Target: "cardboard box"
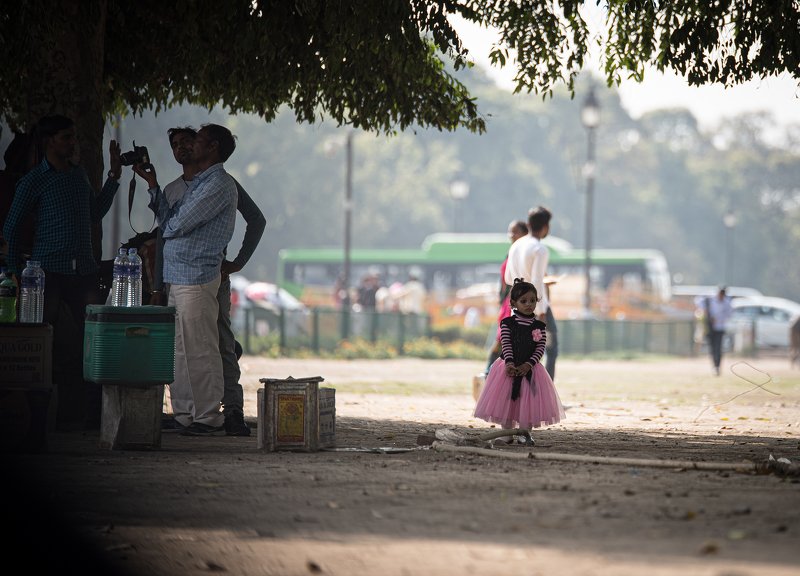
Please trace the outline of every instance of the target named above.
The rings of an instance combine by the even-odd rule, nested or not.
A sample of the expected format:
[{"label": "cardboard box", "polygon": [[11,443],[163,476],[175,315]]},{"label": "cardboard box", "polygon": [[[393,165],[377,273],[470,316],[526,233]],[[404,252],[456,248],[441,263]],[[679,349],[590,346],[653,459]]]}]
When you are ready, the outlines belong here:
[{"label": "cardboard box", "polygon": [[319,448],[335,447],[336,408],[335,407],[335,389],[327,387],[320,387],[318,404],[319,414],[318,422],[319,434]]},{"label": "cardboard box", "polygon": [[290,377],[286,379],[263,378],[259,381],[265,384],[264,388],[258,390],[258,429],[257,447],[266,451],[288,450],[295,451],[315,451],[335,444],[335,390],[331,388],[320,388],[321,377],[302,378],[298,379]]},{"label": "cardboard box", "polygon": [[0,324],[0,389],[26,390],[52,390],[52,351],[53,329],[49,324]]},{"label": "cardboard box", "polygon": [[52,392],[52,351],[53,329],[49,324],[0,324],[0,452],[22,452],[35,453],[47,451],[47,433],[50,426],[50,403]]},{"label": "cardboard box", "polygon": [[479,399],[484,387],[486,377],[484,373],[479,373],[473,376],[472,385],[472,391],[473,397],[476,402]]}]

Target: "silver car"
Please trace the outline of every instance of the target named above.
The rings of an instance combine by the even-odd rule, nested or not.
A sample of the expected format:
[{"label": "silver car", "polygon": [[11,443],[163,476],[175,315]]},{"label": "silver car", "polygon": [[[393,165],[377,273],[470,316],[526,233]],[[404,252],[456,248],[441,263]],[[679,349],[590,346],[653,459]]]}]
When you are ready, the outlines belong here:
[{"label": "silver car", "polygon": [[790,344],[790,329],[800,315],[800,304],[787,299],[774,297],[751,297],[749,298],[737,298],[732,301],[733,313],[728,325],[728,332],[731,338],[736,338],[737,335],[748,334],[754,330],[755,336],[755,343],[758,348],[788,348]]}]

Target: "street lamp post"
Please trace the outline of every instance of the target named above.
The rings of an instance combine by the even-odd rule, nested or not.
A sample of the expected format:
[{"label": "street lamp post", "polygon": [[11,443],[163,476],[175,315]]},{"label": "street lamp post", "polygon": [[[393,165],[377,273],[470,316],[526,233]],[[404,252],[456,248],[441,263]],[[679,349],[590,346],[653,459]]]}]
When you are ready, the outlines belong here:
[{"label": "street lamp post", "polygon": [[349,311],[350,305],[351,263],[352,214],[353,210],[352,191],[353,151],[353,131],[348,131],[346,138],[346,163],[345,186],[344,219],[344,284],[345,294],[343,303]]},{"label": "street lamp post", "polygon": [[459,223],[459,212],[460,206],[463,201],[469,194],[469,186],[468,182],[461,178],[457,178],[450,183],[450,194],[454,202],[454,216],[453,231],[458,233]]},{"label": "street lamp post", "polygon": [[733,228],[738,224],[738,218],[731,208],[723,215],[723,221],[725,228],[725,264],[724,277],[726,285],[730,283],[732,278],[733,258],[732,241],[733,243]]},{"label": "street lamp post", "polygon": [[[351,277],[351,249],[353,204],[352,193],[353,155],[353,130],[348,130],[344,138],[344,144],[346,156],[345,183],[345,197],[343,207],[344,213],[343,266],[342,284],[340,288],[342,295],[341,305],[342,311],[342,338],[346,339],[349,335],[350,329],[350,319],[351,299],[350,295]],[[333,154],[337,148],[342,146],[342,139],[333,139],[326,142],[325,148],[328,155]]]},{"label": "street lamp post", "polygon": [[584,170],[586,181],[585,240],[585,250],[584,265],[585,279],[584,312],[586,317],[591,316],[591,261],[593,205],[595,170],[595,131],[599,123],[600,117],[599,105],[594,92],[594,87],[590,85],[589,91],[584,101],[581,111],[581,121],[587,131],[587,159]]}]

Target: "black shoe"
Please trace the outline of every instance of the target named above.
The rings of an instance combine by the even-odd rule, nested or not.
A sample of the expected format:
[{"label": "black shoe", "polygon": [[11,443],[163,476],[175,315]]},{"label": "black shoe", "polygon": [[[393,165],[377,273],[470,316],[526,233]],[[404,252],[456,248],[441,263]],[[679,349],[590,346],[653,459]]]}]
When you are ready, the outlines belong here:
[{"label": "black shoe", "polygon": [[162,416],[161,424],[161,428],[162,432],[181,432],[187,428],[187,427],[183,425],[172,416]]},{"label": "black shoe", "polygon": [[226,413],[225,416],[224,428],[227,436],[250,436],[251,432],[244,420],[243,414],[237,411],[236,412]]},{"label": "black shoe", "polygon": [[530,447],[535,445],[535,441],[532,437],[530,433],[531,432],[525,432],[525,433],[521,435],[522,441],[521,443],[525,445]]},{"label": "black shoe", "polygon": [[221,436],[225,435],[225,430],[223,426],[212,426],[197,422],[193,422],[191,425],[183,429],[180,433],[181,435],[198,436]]}]

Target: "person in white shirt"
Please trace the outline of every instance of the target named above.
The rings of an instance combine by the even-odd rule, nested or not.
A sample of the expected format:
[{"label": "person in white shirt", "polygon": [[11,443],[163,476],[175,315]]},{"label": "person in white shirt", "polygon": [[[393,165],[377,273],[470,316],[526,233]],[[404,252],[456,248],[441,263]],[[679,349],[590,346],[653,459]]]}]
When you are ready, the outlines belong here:
[{"label": "person in white shirt", "polygon": [[549,261],[549,249],[541,242],[549,233],[552,214],[548,209],[542,206],[530,209],[528,216],[528,234],[514,241],[509,251],[504,276],[505,284],[513,286],[515,278],[520,278],[533,284],[540,297],[535,310],[536,318],[546,323],[547,327],[547,334],[546,369],[551,378],[555,380],[555,362],[558,352],[556,323],[550,305],[548,295],[544,281]]},{"label": "person in white shirt", "polygon": [[546,312],[549,307],[549,303],[544,285],[544,278],[549,260],[549,251],[542,241],[549,233],[551,214],[546,208],[540,206],[529,211],[528,217],[529,231],[527,235],[520,238],[513,243],[509,250],[504,279],[507,285],[513,285],[516,278],[520,278],[534,285],[540,298],[535,310],[536,317],[544,322]]},{"label": "person in white shirt", "polygon": [[399,306],[402,313],[421,314],[425,311],[425,303],[427,292],[423,283],[418,279],[416,275],[411,274],[408,281],[403,286],[400,295],[400,301]]},{"label": "person in white shirt", "polygon": [[716,375],[720,376],[720,367],[722,356],[722,345],[728,322],[731,316],[733,310],[730,297],[727,296],[725,287],[720,287],[716,297],[707,296],[704,300],[704,308],[710,352]]}]

